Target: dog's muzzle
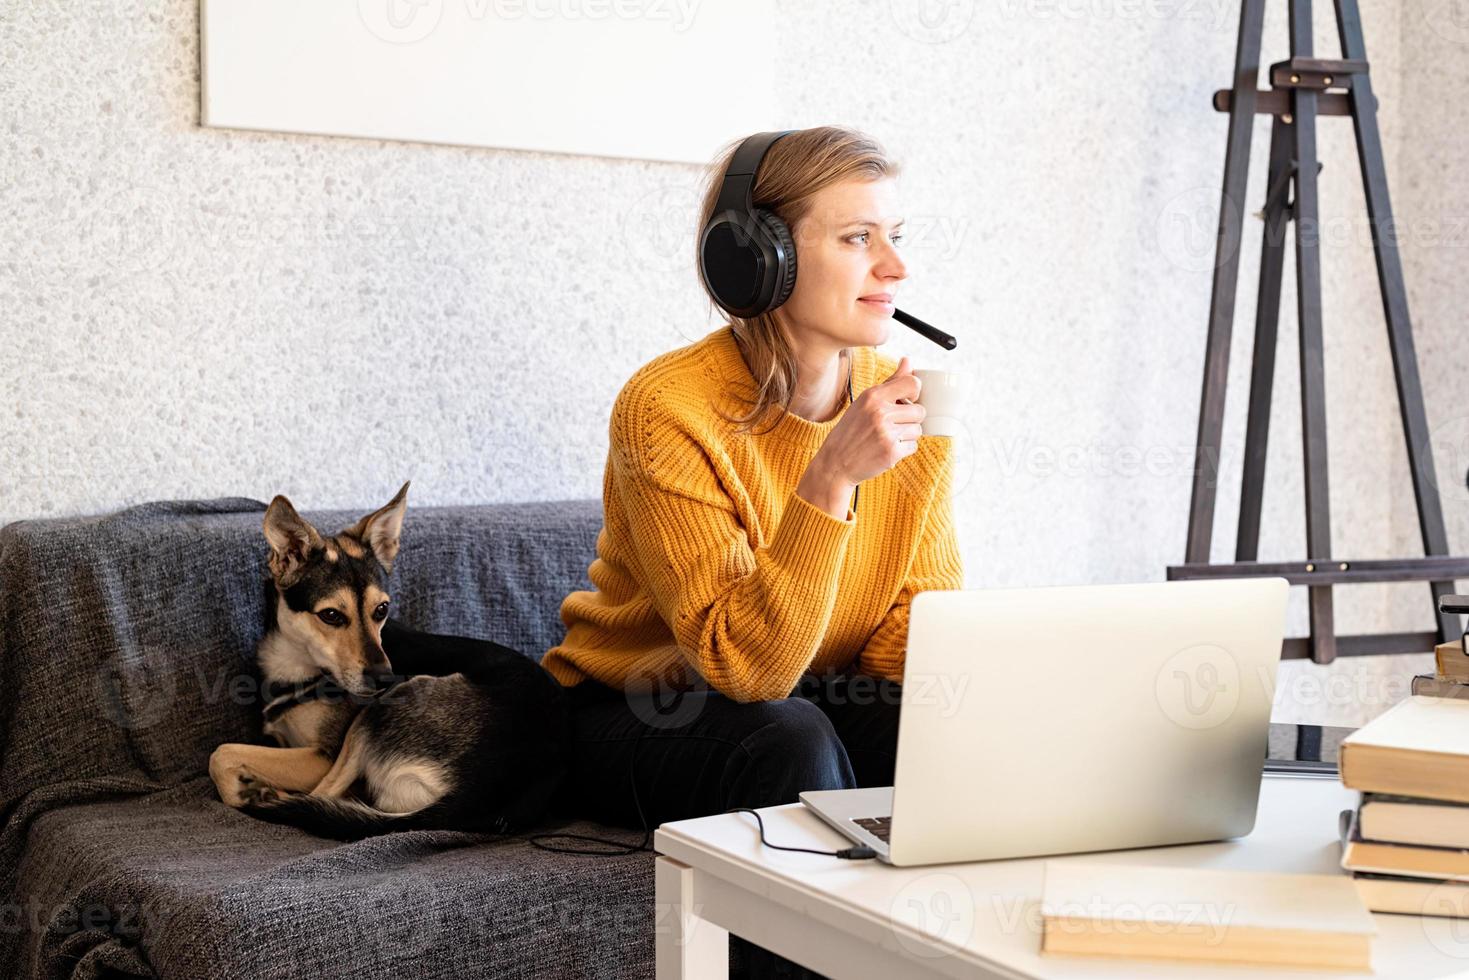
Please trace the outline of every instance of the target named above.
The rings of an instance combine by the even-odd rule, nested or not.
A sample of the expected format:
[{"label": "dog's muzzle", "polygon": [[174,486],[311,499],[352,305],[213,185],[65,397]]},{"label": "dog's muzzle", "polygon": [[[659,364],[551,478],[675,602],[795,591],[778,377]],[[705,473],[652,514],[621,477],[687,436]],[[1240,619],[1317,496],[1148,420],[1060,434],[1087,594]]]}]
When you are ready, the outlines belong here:
[{"label": "dog's muzzle", "polygon": [[385,666],[368,668],[363,674],[364,685],[371,691],[378,692],[385,690],[401,679],[395,675],[390,666]]}]

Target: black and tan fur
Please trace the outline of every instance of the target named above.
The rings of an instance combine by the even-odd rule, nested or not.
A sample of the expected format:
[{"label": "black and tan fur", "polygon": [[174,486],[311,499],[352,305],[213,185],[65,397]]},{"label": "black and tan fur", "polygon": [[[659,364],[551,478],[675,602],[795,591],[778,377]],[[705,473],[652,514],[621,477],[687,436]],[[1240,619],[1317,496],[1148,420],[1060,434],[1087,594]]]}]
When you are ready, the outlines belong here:
[{"label": "black and tan fur", "polygon": [[278,746],[225,743],[212,754],[208,768],[223,801],[266,820],[297,825],[322,836],[349,839],[403,829],[451,829],[505,832],[529,826],[543,814],[564,772],[567,729],[561,686],[528,657],[493,642],[422,633],[390,619],[389,574],[397,556],[408,487],[406,483],[390,503],[333,536],[325,537],[299,516],[285,496],[276,496],[265,513],[264,532],[270,547],[266,631],[257,651],[264,692],[264,731]]}]

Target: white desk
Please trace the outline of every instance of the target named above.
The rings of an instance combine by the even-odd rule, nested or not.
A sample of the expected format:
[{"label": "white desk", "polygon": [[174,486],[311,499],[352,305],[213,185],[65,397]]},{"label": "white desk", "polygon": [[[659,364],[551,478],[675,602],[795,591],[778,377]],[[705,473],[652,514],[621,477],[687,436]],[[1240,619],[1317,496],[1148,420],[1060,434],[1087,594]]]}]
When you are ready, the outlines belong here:
[{"label": "white desk", "polygon": [[[728,976],[728,934],[732,932],[830,977],[851,980],[901,977],[1010,978],[1107,978],[1206,977],[1212,980],[1255,980],[1271,974],[1298,980],[1352,975],[1294,969],[1275,972],[1249,967],[1144,960],[1041,956],[1039,907],[1045,859],[1339,874],[1338,811],[1356,805],[1357,794],[1326,778],[1266,776],[1256,828],[1248,837],[1225,842],[1079,855],[906,868],[763,848],[751,814],[725,814],[663,824],[655,833],[657,977],[661,980],[724,978]],[[1395,980],[1469,976],[1469,921],[1379,914],[1373,950],[1374,975]],[[799,804],[762,809],[767,839],[777,844],[835,850],[849,843]]]}]

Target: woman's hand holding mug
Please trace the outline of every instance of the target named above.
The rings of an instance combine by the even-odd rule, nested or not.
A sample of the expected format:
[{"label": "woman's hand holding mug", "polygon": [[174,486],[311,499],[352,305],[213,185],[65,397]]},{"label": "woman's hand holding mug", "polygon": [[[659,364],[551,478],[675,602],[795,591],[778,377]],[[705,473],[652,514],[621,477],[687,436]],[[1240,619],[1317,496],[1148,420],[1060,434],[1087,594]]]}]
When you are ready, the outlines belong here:
[{"label": "woman's hand holding mug", "polygon": [[886,380],[863,391],[833,428],[809,465],[796,491],[799,496],[840,519],[844,519],[852,490],[858,483],[880,475],[917,450],[926,409],[917,403],[921,389],[921,380],[914,375],[908,358],[903,356],[895,373]]}]

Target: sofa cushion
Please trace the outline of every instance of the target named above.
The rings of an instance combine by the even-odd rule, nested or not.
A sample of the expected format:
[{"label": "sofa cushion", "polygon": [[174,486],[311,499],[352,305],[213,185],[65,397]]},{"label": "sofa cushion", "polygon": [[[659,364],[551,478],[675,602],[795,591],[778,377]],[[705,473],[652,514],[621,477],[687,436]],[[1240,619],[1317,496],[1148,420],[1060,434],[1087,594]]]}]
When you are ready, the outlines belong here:
[{"label": "sofa cushion", "polygon": [[[520,976],[610,978],[650,977],[655,920],[651,853],[608,858],[561,854],[534,848],[525,834],[507,838],[442,831],[412,831],[342,845],[251,818],[218,802],[206,777],[139,800],[99,802],[57,809],[35,820],[19,874],[16,906],[31,918],[14,975],[45,977],[98,976],[100,964],[125,975],[232,980],[272,977],[443,978]],[[555,821],[545,829],[638,840],[641,835],[584,822]]]},{"label": "sofa cushion", "polygon": [[[0,529],[0,895],[15,895],[18,862],[28,846],[70,847],[60,829],[79,815],[63,808],[111,801],[113,818],[124,823],[130,796],[144,806],[183,786],[202,787],[199,799],[216,807],[203,824],[227,818],[232,832],[267,833],[250,820],[219,805],[204,777],[210,752],[224,741],[262,742],[254,648],[263,631],[266,546],[261,528],[263,501],[229,499],[149,503],[106,516],[16,522]],[[587,574],[602,521],[601,502],[586,501],[409,508],[391,586],[395,617],[418,629],[491,639],[536,658],[565,636],[558,605],[568,590],[591,587]],[[370,505],[348,511],[302,513],[324,533],[334,532],[374,509]],[[19,936],[0,928],[0,976],[8,976]],[[281,842],[280,834],[298,834],[303,847],[331,847],[290,828],[275,828],[259,840]],[[155,828],[161,847],[177,847],[186,858],[188,836],[169,841],[173,826]],[[104,872],[124,881],[123,854]],[[270,867],[269,852],[256,852],[258,868]],[[528,859],[553,856],[528,847]],[[143,822],[135,846],[150,832]]]}]

